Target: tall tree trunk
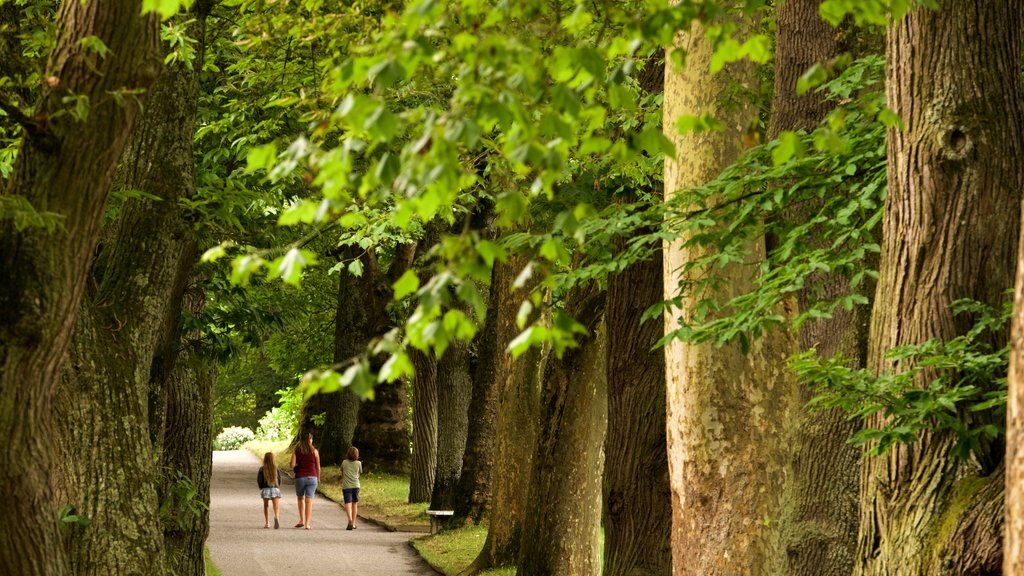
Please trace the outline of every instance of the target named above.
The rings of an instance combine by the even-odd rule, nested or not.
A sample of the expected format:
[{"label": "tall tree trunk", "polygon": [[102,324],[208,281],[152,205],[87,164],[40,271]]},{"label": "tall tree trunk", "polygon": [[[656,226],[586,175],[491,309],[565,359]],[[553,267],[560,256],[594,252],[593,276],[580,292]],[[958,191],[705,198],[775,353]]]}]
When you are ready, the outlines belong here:
[{"label": "tall tree trunk", "polygon": [[[404,473],[409,472],[410,458],[407,384],[404,380],[375,386],[373,400],[362,402],[353,440],[375,469],[385,471]],[[393,323],[386,307],[393,299],[392,285],[411,264],[416,253],[416,244],[409,244],[396,247],[396,256],[386,273],[381,267],[376,252],[371,250],[363,253],[364,275],[361,288],[363,305],[366,309],[368,333],[371,337],[381,335],[392,329]]]},{"label": "tall tree trunk", "polygon": [[586,334],[577,337],[578,347],[566,350],[561,359],[550,358],[546,364],[541,391],[540,427],[529,484],[531,489],[524,520],[520,557],[517,574],[535,576],[571,574],[576,575],[596,575],[600,573],[601,479],[604,460],[603,448],[607,423],[606,332],[604,321],[605,293],[594,286],[574,288],[567,297],[566,312],[586,325]]},{"label": "tall tree trunk", "polygon": [[413,379],[413,448],[409,503],[429,502],[432,494],[437,463],[438,419],[437,363],[432,353],[428,354],[412,349],[411,354],[416,373]]},{"label": "tall tree trunk", "polygon": [[510,257],[507,263],[495,262],[492,272],[492,299],[496,303],[488,309],[494,313],[497,355],[495,368],[496,410],[494,460],[491,484],[491,517],[501,519],[490,523],[487,538],[479,556],[463,574],[472,574],[484,568],[515,565],[519,556],[521,537],[528,502],[529,484],[533,462],[533,448],[537,436],[540,384],[547,352],[534,346],[514,360],[506,349],[520,331],[515,322],[521,302],[529,296],[528,289],[513,289],[513,281],[529,260],[521,257]]},{"label": "tall tree trunk", "polygon": [[[163,475],[161,502],[167,511],[162,516],[167,571],[178,576],[205,576],[203,549],[209,530],[209,509],[212,460],[209,448],[213,421],[212,398],[214,368],[198,347],[182,340],[179,330],[174,330],[174,339],[170,341],[173,351],[165,350],[164,357],[173,356],[169,374],[154,373],[154,380],[161,380],[166,416],[163,428],[163,444],[162,457]],[[186,295],[186,309],[196,317],[200,314],[205,304],[205,298],[201,288]]]},{"label": "tall tree trunk", "polygon": [[[672,541],[674,570],[684,574],[724,575],[785,574],[785,553],[778,519],[783,515],[785,484],[789,480],[795,435],[793,420],[800,406],[796,384],[784,365],[785,352],[794,349],[785,330],[753,341],[745,355],[738,344],[695,344],[673,341],[666,346],[669,466],[672,489],[673,528]],[[664,125],[677,146],[677,158],[666,160],[665,187],[667,196],[707,182],[742,154],[741,133],[755,117],[752,103],[735,102],[727,107],[736,83],[751,85],[756,79],[754,66],[748,63],[732,65],[712,76],[708,69],[713,50],[701,24],[694,24],[692,31],[681,34],[676,46],[687,51],[685,70],[666,66]],[[689,322],[702,299],[711,297],[721,302],[750,290],[765,249],[762,238],[749,245],[748,261],[713,271],[723,287],[715,293],[682,293],[679,316]],[[708,252],[709,248],[685,245],[686,237],[665,247],[665,296],[673,299],[687,278],[680,276],[683,264]],[[680,116],[711,114],[726,126],[722,131],[679,136],[674,129]],[[666,315],[666,329],[674,332],[680,319],[674,310]],[[749,24],[737,21],[740,35]]]},{"label": "tall tree trunk", "polygon": [[[856,432],[856,422],[840,409],[809,413],[801,411],[790,496],[792,505],[785,520],[786,527],[787,573],[793,576],[847,576],[852,570],[856,550],[859,450],[847,441]],[[811,91],[800,96],[796,94],[797,80],[815,63],[827,64],[844,50],[841,31],[826,23],[819,15],[819,0],[786,0],[776,7],[775,85],[768,139],[776,139],[782,131],[813,131],[832,107],[821,92]],[[839,307],[830,319],[818,319],[807,322],[799,329],[799,350],[815,349],[822,358],[830,358],[840,354],[854,367],[864,367],[869,306],[862,306],[850,311]],[[804,310],[814,298],[814,290],[821,290],[825,297],[837,297],[850,293],[848,282],[841,274],[818,273],[807,282],[808,287],[798,294],[799,307]],[[813,207],[798,207],[790,212],[794,221],[807,222]],[[801,387],[801,403],[809,401],[814,395],[805,387]]]},{"label": "tall tree trunk", "polygon": [[608,337],[607,353],[608,417],[604,473],[604,575],[609,576],[644,576],[667,575],[672,573],[671,529],[672,521],[666,438],[666,401],[664,353],[655,346],[663,335],[663,324],[654,319],[640,323],[645,310],[663,299],[662,255],[660,250],[649,260],[637,263],[609,279],[606,318]]},{"label": "tall tree trunk", "polygon": [[[47,67],[43,96],[32,121],[23,118],[27,131],[4,195],[25,197],[35,208],[63,215],[62,228],[51,231],[39,228],[17,230],[9,219],[0,223],[0,261],[6,280],[0,287],[0,437],[7,439],[0,451],[0,481],[16,497],[10,500],[7,520],[0,524],[0,572],[23,575],[39,574],[58,575],[68,572],[68,557],[61,544],[56,502],[50,479],[54,472],[53,407],[61,376],[61,368],[78,315],[93,250],[115,167],[140,107],[130,96],[121,105],[109,94],[124,89],[146,89],[156,78],[160,65],[158,18],[154,15],[142,16],[139,2],[67,1],[62,4],[56,21],[57,39]],[[89,99],[89,113],[83,120],[74,119],[61,99],[72,94]],[[95,36],[111,50],[104,59],[88,51],[81,40]]]},{"label": "tall tree trunk", "polygon": [[463,457],[468,433],[469,405],[472,398],[472,382],[469,365],[470,344],[467,342],[457,340],[452,342],[438,362],[437,373],[438,410],[437,415],[438,431],[436,467],[435,478],[430,505],[432,509],[452,510],[455,504],[454,495],[462,470]]},{"label": "tall tree trunk", "polygon": [[[72,365],[65,375],[59,411],[71,473],[67,483],[80,513],[92,519],[88,530],[73,530],[69,539],[71,563],[77,574],[164,573],[163,534],[160,528],[160,490],[164,472],[159,465],[167,405],[161,382],[150,381],[165,326],[179,318],[183,282],[189,277],[197,253],[191,225],[179,203],[195,191],[193,147],[195,117],[198,101],[198,68],[178,64],[164,73],[154,87],[146,109],[135,125],[118,172],[119,185],[126,190],[142,190],[160,199],[132,199],[123,205],[112,245],[108,248],[98,293],[85,301],[71,346]],[[202,60],[204,11],[193,14],[191,31],[198,36],[197,59]],[[189,450],[205,450],[205,441],[191,446]],[[96,478],[111,478],[110,482],[96,482]]]},{"label": "tall tree trunk", "polygon": [[492,469],[495,457],[495,430],[497,415],[497,385],[496,372],[499,355],[496,317],[499,298],[494,283],[494,272],[492,268],[492,280],[489,293],[488,307],[484,324],[475,343],[475,358],[472,364],[472,398],[469,408],[469,427],[462,472],[456,492],[452,524],[456,526],[469,522],[480,523],[490,505]]},{"label": "tall tree trunk", "polygon": [[[917,9],[889,29],[887,41],[887,103],[905,121],[905,127],[888,132],[888,182],[879,280],[871,323],[867,366],[876,373],[898,369],[884,354],[895,346],[920,344],[933,337],[942,342],[967,332],[973,320],[952,315],[951,303],[965,297],[999,308],[1013,283],[1024,176],[1024,102],[1020,74],[1022,11],[1018,3],[955,0],[943,3],[940,10]],[[1002,569],[1002,453],[985,446],[971,460],[959,460],[950,454],[951,433],[924,433],[917,443],[898,446],[882,456],[863,460],[858,575],[997,574]],[[922,386],[935,373],[921,376]]]},{"label": "tall tree trunk", "polygon": [[[358,396],[346,389],[334,393],[313,395],[303,403],[300,419],[300,433],[305,430],[313,430],[323,466],[339,464],[345,458],[348,447],[352,445],[354,432],[357,424],[360,402]],[[342,364],[363,353],[370,338],[367,313],[362,304],[361,280],[345,271],[340,271],[336,304],[333,359],[336,364]],[[359,253],[355,247],[348,247],[342,255],[346,260],[359,257]],[[313,419],[321,415],[326,415],[322,426],[315,426]]]}]

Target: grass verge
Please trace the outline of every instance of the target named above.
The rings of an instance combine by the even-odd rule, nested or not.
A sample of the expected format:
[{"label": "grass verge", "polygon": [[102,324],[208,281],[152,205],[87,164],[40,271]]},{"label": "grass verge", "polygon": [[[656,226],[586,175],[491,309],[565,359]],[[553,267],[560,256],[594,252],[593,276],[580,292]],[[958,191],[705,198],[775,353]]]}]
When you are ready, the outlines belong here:
[{"label": "grass verge", "polygon": [[[459,573],[471,564],[476,558],[483,547],[487,534],[486,527],[474,525],[442,532],[435,535],[416,538],[411,542],[413,546],[421,556],[433,567],[447,576],[453,576]],[[515,567],[492,569],[481,572],[480,576],[515,576]]]},{"label": "grass verge", "polygon": [[205,572],[206,576],[221,576],[221,572],[217,566],[213,562],[210,557],[210,553],[208,548],[204,546],[204,556]]}]

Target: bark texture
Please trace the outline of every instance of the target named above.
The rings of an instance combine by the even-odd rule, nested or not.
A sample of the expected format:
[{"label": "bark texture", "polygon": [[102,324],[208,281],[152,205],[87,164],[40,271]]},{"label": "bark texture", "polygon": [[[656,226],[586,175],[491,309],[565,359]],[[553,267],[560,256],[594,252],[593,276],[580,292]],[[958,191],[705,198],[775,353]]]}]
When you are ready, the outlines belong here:
[{"label": "bark texture", "polygon": [[[847,576],[852,570],[856,550],[859,459],[860,451],[847,441],[856,430],[856,423],[841,409],[801,414],[790,496],[791,505],[786,520],[787,574],[794,576]],[[777,138],[782,131],[813,131],[833,107],[820,92],[810,91],[800,96],[796,94],[797,80],[815,63],[826,65],[845,50],[843,33],[820,18],[818,0],[787,0],[776,6],[775,81],[768,140]],[[807,322],[800,329],[798,346],[801,351],[814,349],[823,358],[841,354],[854,367],[864,367],[870,307],[863,306],[850,311],[839,307],[830,319],[818,319]],[[798,306],[803,309],[809,306],[816,290],[825,298],[836,298],[851,292],[843,275],[818,273],[807,281],[808,288],[798,294]],[[815,206],[797,206],[789,212],[795,222],[806,222]],[[808,388],[801,388],[801,403],[809,401],[814,395]]]},{"label": "bark texture", "polygon": [[462,470],[463,457],[467,441],[469,420],[468,411],[472,396],[472,382],[469,365],[470,343],[462,341],[453,341],[438,362],[437,372],[438,404],[437,419],[438,425],[436,471],[430,506],[433,510],[453,510],[455,502],[455,492]]},{"label": "bark texture", "polygon": [[[780,519],[785,514],[785,484],[790,479],[799,397],[794,381],[784,367],[785,354],[795,346],[782,331],[754,341],[745,355],[737,343],[720,346],[675,341],[666,346],[669,466],[672,489],[673,528],[672,541],[674,570],[680,574],[724,575],[785,574],[785,553]],[[667,196],[708,181],[742,153],[742,134],[756,114],[751,103],[730,101],[735,82],[750,85],[756,80],[753,65],[737,63],[714,75],[708,73],[712,50],[701,25],[697,24],[677,39],[677,46],[687,51],[685,70],[666,66],[664,126],[675,127],[680,116],[710,113],[724,124],[724,130],[679,136],[674,129],[667,130],[677,146],[677,158],[666,160],[665,177]],[[713,271],[723,287],[715,293],[697,293],[689,287],[682,293],[681,308],[666,314],[666,330],[675,330],[680,320],[689,321],[702,298],[713,298],[721,302],[749,290],[765,249],[763,239],[752,242],[747,261]],[[686,262],[712,249],[685,244],[686,237],[665,247],[665,298],[672,298],[700,272],[683,275],[681,269]],[[747,23],[737,22],[741,36]]]},{"label": "bark texture", "polygon": [[[1020,221],[1021,192],[1024,187],[1024,113],[1020,76],[1022,13],[1016,2],[945,1],[939,11],[916,9],[888,30],[887,42],[887,102],[906,125],[887,134],[889,185],[885,208],[880,274],[871,324],[867,366],[875,372],[899,369],[883,356],[893,346],[919,344],[933,337],[942,342],[968,331],[974,319],[953,315],[949,307],[955,299],[970,298],[997,307],[1002,304],[1012,283]],[[882,457],[864,459],[862,478],[861,515],[857,575],[957,575],[1001,573],[1002,515],[999,511],[1003,488],[1002,453],[986,445],[974,458],[962,462],[948,453],[953,441],[948,433],[923,434],[917,443],[896,447]],[[922,386],[936,374],[922,375]]]},{"label": "bark texture", "polygon": [[429,502],[433,488],[435,472],[437,464],[438,417],[437,364],[432,354],[428,354],[412,349],[411,354],[416,373],[413,379],[413,446],[409,503]]},{"label": "bark texture", "polygon": [[[209,446],[213,421],[212,398],[215,370],[195,341],[188,341],[199,335],[193,334],[183,343],[179,330],[174,330],[173,361],[167,375],[155,370],[154,379],[161,381],[166,416],[163,427],[161,503],[165,506],[162,521],[164,536],[165,565],[168,572],[177,576],[205,576],[204,545],[209,532],[209,512],[212,459]],[[186,295],[184,308],[197,317],[202,312],[205,302],[203,289],[196,287]],[[182,306],[175,308],[180,313]]]},{"label": "bark texture", "polygon": [[515,320],[520,304],[529,294],[528,289],[513,289],[513,281],[529,260],[521,257],[510,257],[507,263],[495,262],[492,274],[492,299],[498,352],[495,371],[496,401],[494,464],[492,475],[491,517],[502,520],[490,523],[487,538],[479,557],[463,574],[471,574],[483,568],[515,565],[519,556],[521,537],[528,499],[529,482],[523,480],[530,478],[538,424],[540,384],[547,351],[533,347],[514,360],[507,351],[508,345],[520,331]]},{"label": "bark texture", "polygon": [[607,340],[608,422],[605,446],[604,487],[604,575],[609,576],[645,576],[672,574],[671,532],[672,516],[665,429],[666,418],[665,359],[662,351],[655,346],[664,333],[662,323],[654,319],[641,323],[642,312],[663,299],[662,255],[660,249],[650,260],[637,263],[609,279],[606,318],[608,335]]},{"label": "bark texture", "polygon": [[[340,465],[353,441],[353,436],[357,423],[360,404],[359,397],[345,388],[336,393],[315,395],[307,399],[303,404],[300,420],[300,430],[312,430],[318,442],[322,465]],[[367,312],[362,305],[361,279],[342,271],[339,276],[335,318],[334,347],[334,361],[336,365],[342,365],[364,352],[370,337]],[[350,247],[344,251],[343,256],[346,260],[359,257],[359,252]],[[326,415],[322,428],[313,425],[313,418],[322,414]]]},{"label": "bark texture", "polygon": [[472,364],[472,398],[469,409],[469,427],[462,472],[456,492],[452,524],[456,526],[469,522],[480,523],[490,505],[492,471],[494,460],[497,393],[496,364],[501,351],[497,347],[497,327],[495,319],[498,302],[497,293],[494,286],[492,269],[492,282],[489,295],[487,316],[483,327],[475,343],[475,355]]},{"label": "bark texture", "polygon": [[[49,442],[54,436],[53,410],[63,364],[86,285],[89,265],[117,161],[140,108],[131,96],[120,106],[109,93],[126,89],[146,89],[156,79],[160,66],[158,19],[154,15],[142,16],[139,2],[69,1],[62,4],[56,20],[57,41],[48,63],[43,95],[23,143],[4,195],[25,197],[36,209],[62,214],[63,228],[51,232],[38,228],[16,230],[9,219],[0,223],[0,263],[5,279],[0,288],[0,436],[6,440],[0,451],[0,479],[16,498],[11,498],[7,521],[0,523],[0,572],[21,575],[68,573],[68,557],[61,543],[57,510],[60,505],[51,487],[55,452]],[[66,108],[61,99],[73,93],[89,99],[90,112],[82,121],[58,112]],[[81,39],[96,35],[112,52],[102,59],[84,48]]]},{"label": "bark texture", "polygon": [[578,347],[566,350],[561,359],[551,358],[546,363],[541,391],[540,426],[530,481],[530,492],[525,519],[517,574],[536,576],[572,574],[577,575],[600,574],[601,477],[604,461],[603,447],[607,423],[606,332],[604,321],[605,293],[596,287],[578,287],[569,292],[565,306],[566,312],[585,324],[587,333],[577,336]]},{"label": "bark texture", "polygon": [[[198,71],[179,64],[164,72],[154,86],[144,114],[136,123],[118,171],[118,186],[126,190],[140,190],[160,199],[132,198],[122,206],[113,241],[104,252],[101,282],[95,294],[84,300],[70,350],[71,365],[65,373],[58,406],[66,457],[68,493],[79,514],[90,518],[88,529],[71,531],[67,540],[75,574],[162,574],[164,570],[163,532],[161,528],[161,499],[175,495],[163,490],[165,474],[179,481],[178,470],[163,470],[160,465],[167,417],[172,415],[181,428],[172,438],[173,457],[168,465],[204,452],[208,438],[208,417],[199,417],[201,429],[190,429],[189,405],[167,404],[192,391],[165,387],[163,381],[151,379],[155,361],[164,353],[158,345],[181,314],[181,293],[197,255],[191,226],[179,202],[195,192],[193,142],[198,93]],[[201,59],[204,13],[195,13],[191,32],[199,37],[196,56]],[[196,518],[174,518],[175,522],[191,529]],[[209,412],[208,403],[195,405],[198,413]],[[186,447],[177,442],[192,439]]]}]

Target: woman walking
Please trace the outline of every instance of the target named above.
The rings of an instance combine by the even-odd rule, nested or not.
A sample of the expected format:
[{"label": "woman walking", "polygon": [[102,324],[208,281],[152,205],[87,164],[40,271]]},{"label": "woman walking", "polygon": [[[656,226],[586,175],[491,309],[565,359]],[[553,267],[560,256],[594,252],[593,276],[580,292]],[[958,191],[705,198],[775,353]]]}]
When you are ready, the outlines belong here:
[{"label": "woman walking", "polygon": [[313,446],[312,432],[307,432],[302,438],[291,458],[291,463],[295,476],[295,487],[298,503],[299,521],[294,528],[304,527],[307,531],[311,529],[311,516],[313,499],[319,482],[320,472],[320,462],[318,450]]},{"label": "woman walking", "polygon": [[358,513],[358,507],[360,487],[360,475],[362,471],[361,461],[359,461],[359,450],[354,446],[349,448],[346,459],[341,464],[343,476],[342,483],[344,504],[348,519],[348,523],[347,530],[351,530],[356,529],[356,521]]}]

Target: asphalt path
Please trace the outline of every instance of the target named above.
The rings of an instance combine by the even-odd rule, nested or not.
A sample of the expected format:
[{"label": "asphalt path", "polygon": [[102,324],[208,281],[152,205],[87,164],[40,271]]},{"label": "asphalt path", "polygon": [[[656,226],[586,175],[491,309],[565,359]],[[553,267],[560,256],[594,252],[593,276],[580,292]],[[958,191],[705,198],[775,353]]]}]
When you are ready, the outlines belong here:
[{"label": "asphalt path", "polygon": [[346,531],[347,520],[342,506],[317,495],[313,505],[311,531],[293,527],[298,521],[296,496],[290,479],[285,479],[281,499],[281,529],[264,529],[262,502],[256,480],[260,460],[247,451],[216,451],[213,456],[213,472],[211,489],[210,532],[207,542],[212,559],[224,576],[250,576],[292,574],[337,574],[375,576],[436,575],[434,571],[422,561],[408,543],[411,534],[387,531],[368,522],[360,521],[356,530]]}]

